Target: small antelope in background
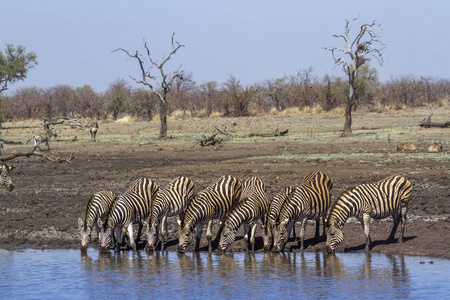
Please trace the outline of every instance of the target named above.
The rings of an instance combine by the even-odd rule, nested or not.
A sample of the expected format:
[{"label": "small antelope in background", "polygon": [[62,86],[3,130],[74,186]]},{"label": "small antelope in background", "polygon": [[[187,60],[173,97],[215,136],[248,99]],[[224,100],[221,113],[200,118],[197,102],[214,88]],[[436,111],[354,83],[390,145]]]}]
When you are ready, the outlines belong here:
[{"label": "small antelope in background", "polygon": [[91,138],[91,142],[96,142],[96,135],[99,127],[98,125],[98,121],[97,123],[96,121],[92,123],[90,130]]},{"label": "small antelope in background", "polygon": [[417,150],[417,147],[415,145],[411,144],[404,144],[406,145],[401,145],[397,147],[397,151],[413,151]]},{"label": "small antelope in background", "polygon": [[438,152],[438,151],[443,149],[442,144],[440,143],[435,143],[433,144],[428,147],[428,151],[431,152]]}]

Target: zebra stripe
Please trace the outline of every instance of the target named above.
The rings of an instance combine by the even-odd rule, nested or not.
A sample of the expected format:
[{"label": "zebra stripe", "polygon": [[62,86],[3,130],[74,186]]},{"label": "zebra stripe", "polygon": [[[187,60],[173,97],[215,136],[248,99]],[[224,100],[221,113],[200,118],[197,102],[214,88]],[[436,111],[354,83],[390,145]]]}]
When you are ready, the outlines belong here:
[{"label": "zebra stripe", "polygon": [[[263,236],[264,250],[267,251],[271,248],[271,234],[276,225],[281,209],[283,205],[287,199],[291,198],[294,188],[289,186],[283,187],[275,194],[270,203],[268,211],[268,215],[265,222],[263,226]],[[295,239],[295,229],[292,224],[288,227],[294,229],[293,233]],[[290,234],[288,231],[288,237]]]},{"label": "zebra stripe", "polygon": [[244,237],[247,253],[248,251],[248,236],[251,228],[250,242],[252,247],[252,252],[254,252],[256,226],[258,219],[261,219],[262,224],[264,224],[267,215],[269,204],[268,197],[266,193],[266,187],[263,181],[256,177],[251,177],[244,182],[242,189],[242,193],[238,204],[231,210],[226,218],[222,223],[222,230],[218,250],[221,252],[226,250],[226,248],[234,242],[236,233],[239,227],[244,223]]},{"label": "zebra stripe", "polygon": [[9,172],[15,168],[14,166],[8,166],[5,164],[0,164],[0,170],[1,168],[0,177],[0,182],[3,186],[4,184],[8,190],[11,191],[13,190],[14,186]]},{"label": "zebra stripe", "polygon": [[[150,179],[141,177],[135,180],[129,189],[124,193],[118,196],[114,202],[108,214],[106,221],[103,225],[101,236],[101,248],[107,248],[111,243],[112,231],[115,231],[115,237],[117,237],[115,250],[120,250],[120,244],[122,231],[122,227],[126,229],[130,244],[130,245],[136,252],[136,243],[139,242],[142,226],[141,222],[149,216],[150,212],[151,204],[154,199],[159,188],[157,184]],[[134,239],[134,224],[138,224],[138,228],[137,240]]]},{"label": "zebra stripe", "polygon": [[[225,175],[214,181],[211,185],[194,196],[187,208],[181,223],[181,228],[179,232],[179,252],[184,252],[191,241],[194,228],[196,228],[196,240],[195,251],[199,251],[200,240],[203,226],[206,223],[208,223],[206,235],[208,242],[208,251],[212,252],[211,237],[212,236],[211,229],[213,220],[218,219],[222,221],[230,210],[232,206],[236,204],[241,195],[241,183],[235,178],[229,175]],[[217,235],[220,236],[220,230]]]},{"label": "zebra stripe", "polygon": [[52,136],[57,137],[57,132],[55,128],[50,128],[43,134],[34,135],[34,136],[27,141],[27,144],[32,138],[34,141],[34,145],[35,149],[37,146],[40,150],[40,144],[44,142],[48,149],[50,151],[49,142]]},{"label": "zebra stripe", "polygon": [[[283,251],[287,240],[287,235],[289,224],[296,221],[302,220],[300,235],[300,249],[304,250],[304,243],[305,231],[307,220],[316,220],[316,225],[315,240],[319,237],[320,218],[324,222],[325,216],[330,205],[331,197],[331,190],[333,185],[330,177],[320,172],[313,172],[304,177],[301,184],[295,188],[291,198],[286,201],[282,208],[278,219],[278,223],[273,232],[274,246],[274,251],[278,252]],[[323,234],[325,235],[325,225]]]},{"label": "zebra stripe", "polygon": [[79,217],[78,222],[81,238],[81,248],[83,249],[87,248],[91,240],[91,236],[92,228],[95,226],[97,234],[98,236],[100,231],[98,226],[97,220],[105,217],[109,211],[111,207],[116,196],[113,192],[104,190],[93,194],[88,202],[85,215],[84,221]]},{"label": "zebra stripe", "polygon": [[327,239],[326,248],[327,252],[334,252],[343,239],[343,227],[348,218],[353,217],[360,219],[362,225],[366,236],[366,251],[369,251],[371,242],[370,235],[370,218],[381,219],[393,215],[394,224],[388,239],[393,239],[400,221],[401,223],[401,230],[398,242],[403,242],[404,231],[409,201],[411,197],[412,185],[408,180],[401,176],[397,175],[393,175],[377,182],[369,184],[362,184],[346,191],[337,199],[330,210],[327,220]]},{"label": "zebra stripe", "polygon": [[[171,182],[157,193],[155,200],[153,201],[149,220],[144,222],[145,228],[145,234],[147,237],[147,249],[153,251],[157,245],[159,238],[161,239],[161,250],[164,251],[164,246],[167,224],[167,217],[171,217],[176,215],[180,215],[180,220],[183,219],[184,212],[194,195],[194,182],[186,177],[178,177]],[[158,235],[158,227],[161,226],[160,231],[160,238]]]}]

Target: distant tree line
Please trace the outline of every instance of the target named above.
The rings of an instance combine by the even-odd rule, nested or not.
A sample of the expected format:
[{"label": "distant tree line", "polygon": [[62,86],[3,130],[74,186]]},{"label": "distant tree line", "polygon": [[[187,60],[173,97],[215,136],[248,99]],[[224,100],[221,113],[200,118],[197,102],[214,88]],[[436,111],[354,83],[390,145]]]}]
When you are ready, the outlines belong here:
[{"label": "distant tree line", "polygon": [[[312,67],[300,70],[297,74],[269,80],[248,86],[243,85],[238,79],[231,75],[226,82],[220,84],[214,81],[198,84],[193,81],[191,72],[184,75],[191,80],[175,80],[169,97],[169,115],[176,110],[189,117],[207,117],[213,114],[228,117],[237,117],[269,113],[274,110],[281,111],[291,108],[299,108],[320,106],[325,112],[344,105],[347,98],[348,81],[343,78],[326,75],[321,78],[314,76]],[[133,88],[125,79],[118,79],[109,85],[108,91],[100,92],[95,91],[88,85],[74,88],[67,85],[58,85],[48,88],[28,87],[17,89],[14,93],[7,95],[0,94],[0,113],[4,120],[17,120],[62,117],[76,118],[105,119],[109,116],[115,119],[128,115],[144,120],[150,120],[158,113],[159,101],[156,95],[143,88]],[[406,75],[391,79],[383,83],[378,80],[377,70],[366,65],[361,68],[355,90],[356,108],[365,106],[374,109],[412,107],[432,104],[441,105],[443,100],[448,102],[450,93],[450,80],[428,77],[416,77],[412,75]]]}]

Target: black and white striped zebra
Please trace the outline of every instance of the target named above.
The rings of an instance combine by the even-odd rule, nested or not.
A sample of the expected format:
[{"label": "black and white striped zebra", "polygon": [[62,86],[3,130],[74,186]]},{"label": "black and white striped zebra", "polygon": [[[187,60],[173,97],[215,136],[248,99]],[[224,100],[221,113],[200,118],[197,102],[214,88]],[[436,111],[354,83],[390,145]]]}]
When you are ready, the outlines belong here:
[{"label": "black and white striped zebra", "polygon": [[161,241],[161,250],[163,252],[166,235],[167,221],[167,217],[171,217],[179,214],[179,220],[183,219],[184,212],[194,195],[194,182],[188,178],[182,176],[175,179],[157,193],[154,202],[153,200],[149,221],[143,221],[145,228],[145,234],[147,237],[147,249],[152,251],[156,248],[159,238]]},{"label": "black and white striped zebra", "polygon": [[37,146],[40,150],[40,144],[44,142],[47,147],[49,151],[50,150],[49,143],[52,136],[57,137],[57,132],[55,128],[50,128],[43,134],[41,134],[35,135],[28,140],[27,143],[31,141],[33,139],[35,149]]},{"label": "black and white striped zebra", "polygon": [[[139,242],[142,228],[142,221],[149,217],[152,202],[155,198],[157,192],[159,188],[157,184],[150,179],[142,177],[137,179],[127,191],[116,198],[107,216],[105,224],[100,219],[98,224],[102,227],[100,235],[101,244],[101,248],[104,249],[110,246],[113,238],[117,238],[115,247],[116,251],[120,250],[120,243],[122,240],[122,228],[125,228],[129,239],[129,244],[134,251],[136,251],[136,244]],[[133,225],[138,224],[137,240],[134,239],[134,230]]]},{"label": "black and white striped zebra", "polygon": [[[212,234],[212,223],[214,219],[218,219],[222,221],[230,210],[232,206],[236,204],[241,195],[241,183],[235,178],[229,175],[225,175],[214,181],[211,185],[194,196],[187,208],[184,217],[181,222],[181,227],[179,233],[179,243],[178,252],[185,252],[192,239],[194,228],[196,228],[196,237],[195,252],[199,251],[200,240],[202,232],[203,225],[208,222],[206,236],[208,242],[208,249],[211,254],[212,246],[211,242]],[[220,236],[220,230],[216,238]]]},{"label": "black and white striped zebra", "polygon": [[6,186],[6,188],[10,191],[12,191],[14,187],[10,174],[10,171],[14,169],[16,167],[12,166],[9,166],[5,164],[0,164],[0,182],[1,184]]},{"label": "black and white striped zebra", "polygon": [[[292,195],[294,188],[290,186],[283,187],[275,194],[270,202],[268,213],[266,220],[262,228],[263,230],[263,242],[265,251],[269,251],[272,243],[271,239],[273,230],[275,227],[282,207],[285,202],[292,197]],[[294,238],[296,237],[295,232],[295,221],[292,221],[288,226],[288,231],[287,236],[288,238],[292,229]]]},{"label": "black and white striped zebra", "polygon": [[100,191],[92,195],[92,196],[88,202],[85,214],[84,220],[80,218],[78,220],[78,224],[80,232],[81,238],[81,248],[86,250],[91,240],[91,235],[92,229],[94,226],[98,237],[100,233],[100,229],[98,223],[98,219],[104,219],[109,211],[116,196],[112,191]]},{"label": "black and white striped zebra", "polygon": [[412,185],[408,180],[401,176],[397,175],[393,175],[377,182],[369,184],[362,184],[343,192],[333,205],[327,217],[327,234],[326,251],[332,253],[344,239],[343,228],[346,221],[351,217],[355,217],[359,219],[363,227],[366,238],[366,251],[370,251],[371,240],[370,235],[370,218],[381,219],[392,215],[394,223],[388,239],[393,240],[399,224],[401,221],[401,230],[398,242],[403,242],[405,224],[409,201],[411,197]]},{"label": "black and white striped zebra", "polygon": [[[304,250],[304,243],[305,231],[307,220],[316,220],[316,226],[315,239],[319,238],[319,232],[320,220],[324,221],[325,217],[331,202],[331,190],[333,185],[330,177],[320,172],[313,172],[304,177],[300,185],[295,188],[291,198],[286,201],[281,210],[276,227],[273,232],[274,246],[274,251],[277,252],[283,251],[287,241],[288,226],[292,221],[296,222],[301,220],[300,243],[300,249]],[[324,236],[325,234],[325,225],[324,227]]]},{"label": "black and white striped zebra", "polygon": [[222,230],[218,248],[219,252],[225,251],[235,240],[236,233],[242,224],[244,224],[244,239],[247,253],[249,250],[248,243],[250,234],[250,242],[253,253],[255,249],[255,238],[256,226],[259,218],[264,225],[269,206],[268,197],[266,191],[266,187],[263,181],[256,177],[252,177],[243,182],[241,196],[239,202],[228,214],[226,218],[221,225]]}]

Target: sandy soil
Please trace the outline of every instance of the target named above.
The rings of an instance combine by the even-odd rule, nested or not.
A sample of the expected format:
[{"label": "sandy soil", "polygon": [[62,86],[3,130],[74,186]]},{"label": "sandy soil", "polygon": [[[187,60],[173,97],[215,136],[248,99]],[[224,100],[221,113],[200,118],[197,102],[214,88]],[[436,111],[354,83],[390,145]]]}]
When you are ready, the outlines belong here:
[{"label": "sandy soil", "polygon": [[[322,171],[333,179],[332,202],[344,189],[358,184],[376,181],[393,174],[401,174],[410,180],[414,186],[405,233],[406,237],[404,244],[385,242],[392,225],[392,218],[372,222],[371,231],[373,245],[372,252],[420,255],[450,258],[448,243],[450,224],[449,154],[450,140],[449,129],[422,129],[416,125],[431,111],[422,110],[403,112],[369,113],[359,112],[354,115],[354,137],[339,138],[339,131],[342,127],[344,117],[332,115],[266,116],[235,119],[169,120],[170,139],[163,141],[156,140],[159,123],[155,121],[127,123],[99,122],[98,143],[90,142],[88,131],[78,131],[58,125],[58,137],[52,143],[48,155],[65,158],[74,153],[73,163],[53,163],[38,157],[20,157],[6,163],[16,167],[11,173],[16,188],[11,192],[0,186],[0,248],[17,249],[80,248],[77,219],[83,217],[88,199],[96,191],[108,189],[120,195],[136,177],[145,176],[156,181],[161,187],[179,175],[191,177],[198,192],[219,176],[229,174],[243,180],[251,176],[260,177],[266,184],[270,198],[283,186],[298,184],[302,177],[311,171]],[[0,138],[24,143],[20,145],[5,145],[3,155],[28,151],[32,146],[24,142],[34,133],[40,131],[40,122],[5,123]],[[356,220],[350,220],[345,227],[345,239],[338,251],[363,251],[365,239],[361,226]],[[227,130],[235,136],[216,146],[202,147],[194,143],[203,134],[210,135],[216,126]],[[324,251],[325,242],[312,240],[314,227],[313,223],[307,226],[305,251]],[[244,138],[249,132],[269,132],[277,129],[289,129],[288,137],[266,138]],[[177,231],[175,218],[170,218],[168,251],[177,251]],[[229,251],[244,251],[243,233],[241,228],[235,242]],[[396,146],[411,142],[419,148],[414,152],[396,152]],[[435,141],[443,142],[444,148],[440,153],[427,153],[426,148]],[[433,121],[450,119],[449,109],[443,109],[433,115]],[[262,251],[261,229],[257,228],[257,251]],[[299,252],[296,241],[290,239],[286,249]],[[206,239],[202,238],[201,251],[206,251]],[[76,142],[69,142],[75,136],[79,137]],[[95,240],[90,246],[97,247]],[[299,223],[295,228],[299,233]]]}]

